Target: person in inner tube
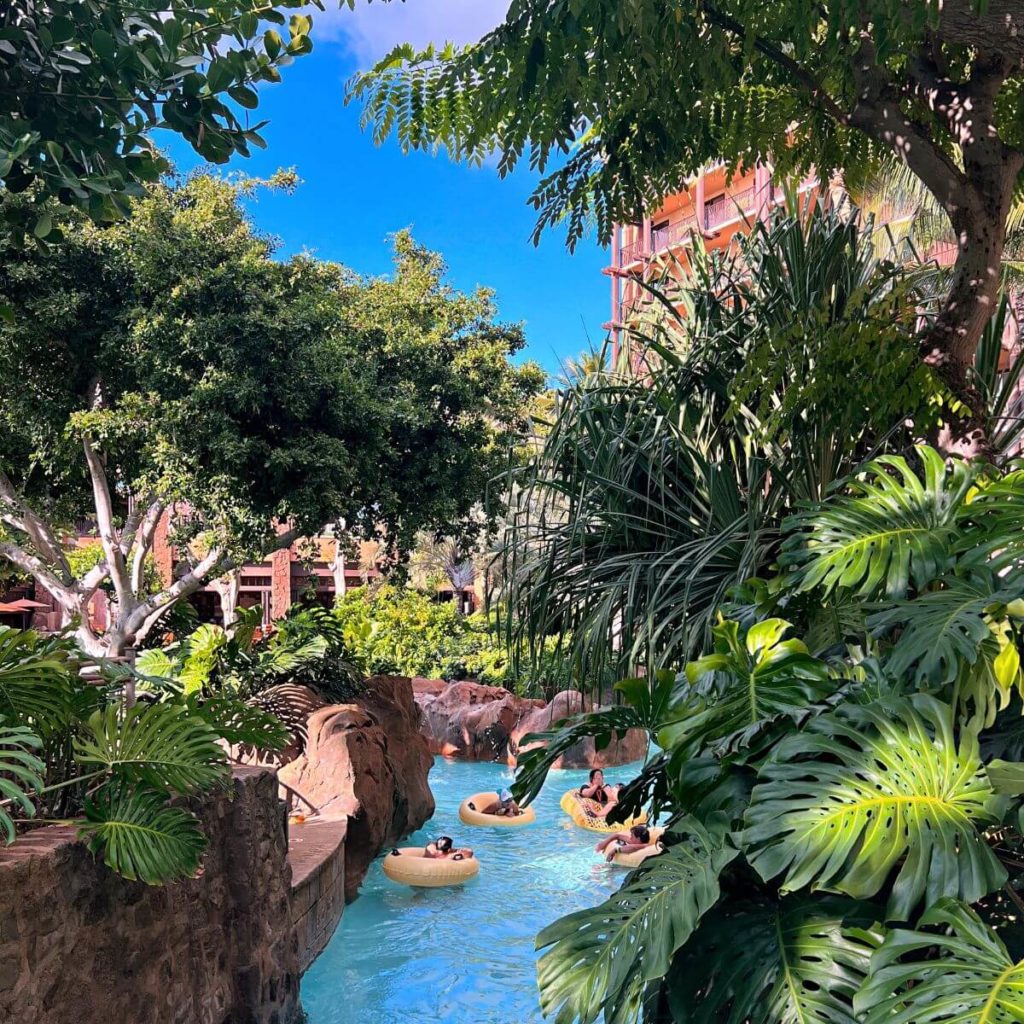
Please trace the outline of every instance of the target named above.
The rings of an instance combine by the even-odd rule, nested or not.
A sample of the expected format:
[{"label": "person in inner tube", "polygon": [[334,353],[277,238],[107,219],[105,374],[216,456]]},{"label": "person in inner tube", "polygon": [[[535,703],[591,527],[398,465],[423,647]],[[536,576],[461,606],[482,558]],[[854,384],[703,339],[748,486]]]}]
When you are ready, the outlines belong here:
[{"label": "person in inner tube", "polygon": [[473,851],[469,848],[454,849],[452,837],[440,836],[427,844],[424,851],[424,857],[431,859],[443,859],[460,860],[473,858]]},{"label": "person in inner tube", "polygon": [[521,815],[523,812],[513,797],[511,790],[504,788],[497,792],[497,799],[483,808],[482,813],[490,815],[511,817]]},{"label": "person in inner tube", "polygon": [[616,854],[622,853],[627,854],[637,852],[653,845],[649,829],[643,825],[635,825],[627,832],[617,832],[604,838],[595,845],[596,852],[604,853],[607,861],[611,862]]},{"label": "person in inner tube", "polygon": [[595,801],[601,807],[594,813],[599,817],[605,817],[618,801],[621,785],[605,783],[603,772],[600,768],[593,768],[589,774],[589,782],[582,785],[579,790],[579,796]]}]

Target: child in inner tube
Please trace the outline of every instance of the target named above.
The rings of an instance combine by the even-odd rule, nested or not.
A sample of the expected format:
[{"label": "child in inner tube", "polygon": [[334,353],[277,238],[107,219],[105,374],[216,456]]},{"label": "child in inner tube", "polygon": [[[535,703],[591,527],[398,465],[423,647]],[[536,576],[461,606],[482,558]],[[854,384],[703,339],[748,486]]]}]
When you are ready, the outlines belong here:
[{"label": "child in inner tube", "polygon": [[429,859],[443,859],[460,860],[473,858],[473,851],[469,848],[454,849],[452,837],[441,836],[425,845],[424,856]]},{"label": "child in inner tube", "polygon": [[603,772],[600,768],[593,768],[589,774],[589,782],[582,785],[579,791],[580,797],[592,800],[601,806],[594,812],[595,816],[605,818],[618,801],[621,785],[616,784],[606,785]]},{"label": "child in inner tube", "polygon": [[643,825],[635,825],[627,832],[618,832],[608,836],[597,843],[595,847],[596,852],[605,853],[605,860],[611,862],[618,853],[629,854],[649,847],[652,843],[649,829]]},{"label": "child in inner tube", "polygon": [[517,816],[523,813],[519,806],[513,798],[512,792],[506,788],[502,788],[497,794],[497,799],[483,808],[482,813],[490,815],[501,816]]}]

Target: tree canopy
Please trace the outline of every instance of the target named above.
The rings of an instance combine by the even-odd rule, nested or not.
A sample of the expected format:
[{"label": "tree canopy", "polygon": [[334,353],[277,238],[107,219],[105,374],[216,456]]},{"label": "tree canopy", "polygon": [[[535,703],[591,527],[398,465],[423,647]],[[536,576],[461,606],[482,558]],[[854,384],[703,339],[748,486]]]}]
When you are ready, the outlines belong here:
[{"label": "tree canopy", "polygon": [[[97,220],[109,220],[128,212],[128,195],[139,194],[141,183],[155,181],[166,167],[147,135],[154,127],[181,134],[207,161],[222,163],[263,143],[247,112],[258,107],[257,83],[279,81],[279,68],[311,50],[309,14],[297,10],[286,23],[285,10],[309,7],[305,0],[213,0],[197,6],[192,0],[47,0],[11,0],[0,7],[0,180],[10,192],[32,189],[41,203],[50,196],[84,208]],[[39,206],[27,205],[6,209],[20,218],[15,224],[47,239],[55,226],[54,218]]]},{"label": "tree canopy", "polygon": [[811,4],[798,0],[669,0],[514,0],[503,23],[473,46],[419,51],[405,44],[351,84],[378,139],[395,134],[406,149],[445,146],[457,157],[475,162],[496,153],[502,175],[525,159],[544,174],[531,199],[539,212],[537,231],[564,222],[573,245],[592,222],[605,242],[615,223],[637,220],[706,164],[721,159],[732,169],[770,161],[782,177],[816,170],[821,180],[840,170],[851,185],[885,157],[903,162],[927,186],[951,221],[961,249],[945,305],[930,322],[924,356],[945,372],[967,406],[975,408],[967,373],[998,288],[1006,218],[1024,163],[1024,8],[1014,0],[832,0]]},{"label": "tree canopy", "polygon": [[[123,614],[141,597],[131,562],[152,543],[153,516],[176,504],[179,540],[198,540],[197,561],[183,591],[223,572],[225,565],[286,542],[274,525],[288,523],[291,535],[310,534],[341,518],[354,535],[383,535],[391,545],[409,545],[417,530],[476,528],[470,513],[505,460],[507,446],[525,427],[523,407],[543,382],[539,368],[508,362],[524,343],[520,327],[499,323],[491,293],[459,294],[444,283],[445,263],[404,233],[395,236],[395,274],[371,279],[307,255],[276,262],[272,244],[255,230],[239,202],[239,186],[204,174],[181,185],[152,185],[125,221],[102,229],[77,214],[64,217],[64,241],[45,250],[8,241],[0,272],[0,298],[15,311],[14,322],[0,327],[0,377],[20,384],[9,390],[0,414],[0,518],[10,534],[0,552],[34,574],[71,612],[83,597],[60,551],[58,528],[82,519],[97,519],[107,554],[83,590],[110,576]],[[167,596],[141,605],[137,618],[158,613]]]}]

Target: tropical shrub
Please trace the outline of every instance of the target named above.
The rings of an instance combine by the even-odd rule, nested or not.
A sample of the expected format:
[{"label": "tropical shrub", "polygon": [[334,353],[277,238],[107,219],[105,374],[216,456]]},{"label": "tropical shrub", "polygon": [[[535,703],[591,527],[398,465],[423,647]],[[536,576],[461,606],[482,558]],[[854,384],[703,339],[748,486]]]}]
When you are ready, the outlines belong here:
[{"label": "tropical shrub", "polygon": [[629,342],[650,370],[642,375],[612,372],[592,374],[563,391],[541,450],[522,467],[513,467],[506,490],[514,496],[503,559],[506,639],[512,651],[540,652],[543,637],[561,634],[560,652],[586,679],[610,671],[618,676],[673,663],[682,651],[699,653],[729,588],[759,573],[777,559],[781,522],[803,502],[821,499],[832,481],[907,433],[892,426],[911,417],[920,429],[929,426],[943,391],[919,360],[912,328],[928,304],[930,271],[877,258],[870,229],[852,218],[813,207],[799,217],[777,214],[770,223],[758,223],[732,254],[694,255],[687,288],[651,295],[659,316]]},{"label": "tropical shrub", "polygon": [[418,590],[388,584],[351,591],[335,605],[334,616],[340,625],[348,658],[365,674],[388,673],[446,679],[471,678],[487,684],[505,686],[523,693],[540,691],[565,681],[564,669],[554,654],[557,642],[554,637],[543,638],[547,657],[538,658],[535,669],[527,670],[523,661],[512,658],[491,617],[484,613],[461,615],[452,602],[438,602]]},{"label": "tropical shrub", "polygon": [[[108,678],[88,683],[79,673],[80,657],[70,637],[43,638],[34,632],[0,628],[0,830],[9,844],[31,825],[55,820],[75,824],[91,851],[122,876],[153,884],[193,875],[206,842],[196,817],[187,806],[170,798],[207,793],[228,783],[229,761],[221,741],[255,743],[272,749],[283,745],[287,736],[275,717],[225,695],[187,693],[182,685],[155,685],[126,669],[110,668]],[[133,702],[128,682],[140,684],[140,700]]]},{"label": "tropical shrub", "polygon": [[1024,468],[945,460],[922,445],[906,456],[886,455],[870,461],[818,501],[804,504],[780,526],[774,576],[736,589],[718,609],[708,645],[682,670],[619,683],[624,706],[580,716],[552,731],[549,749],[524,757],[514,789],[526,801],[535,794],[560,747],[576,738],[643,725],[659,746],[638,778],[625,790],[620,816],[647,803],[667,821],[666,851],[634,871],[608,902],[557,921],[539,935],[541,1004],[559,1023],[607,1021],[851,1024],[1024,1020],[1024,931],[1020,928],[1024,794],[1021,648],[1024,617]]}]

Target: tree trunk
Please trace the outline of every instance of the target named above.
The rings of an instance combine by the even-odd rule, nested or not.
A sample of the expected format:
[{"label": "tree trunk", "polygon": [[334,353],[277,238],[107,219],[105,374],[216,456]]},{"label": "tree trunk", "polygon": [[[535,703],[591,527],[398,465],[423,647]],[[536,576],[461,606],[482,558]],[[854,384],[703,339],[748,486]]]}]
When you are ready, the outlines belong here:
[{"label": "tree trunk", "polygon": [[222,615],[222,625],[225,630],[229,630],[235,623],[238,617],[237,612],[241,581],[241,570],[236,569],[217,579],[212,585],[218,596]]},{"label": "tree trunk", "polygon": [[977,348],[985,329],[997,306],[1002,282],[1002,267],[1007,219],[1021,162],[1020,155],[999,146],[978,147],[982,152],[965,149],[965,169],[971,177],[973,200],[948,211],[958,242],[958,254],[945,300],[939,314],[921,338],[924,362],[933,367],[963,407],[940,431],[935,441],[943,452],[971,457],[988,455],[990,440],[985,404],[970,379]]}]

